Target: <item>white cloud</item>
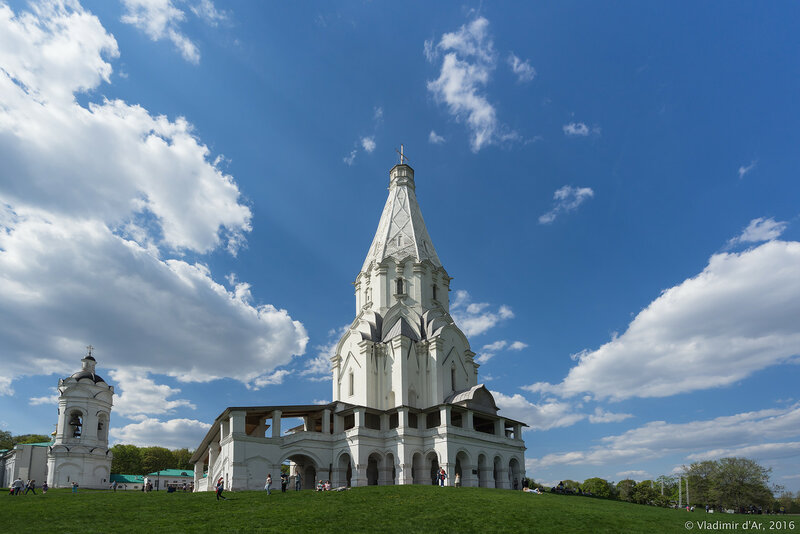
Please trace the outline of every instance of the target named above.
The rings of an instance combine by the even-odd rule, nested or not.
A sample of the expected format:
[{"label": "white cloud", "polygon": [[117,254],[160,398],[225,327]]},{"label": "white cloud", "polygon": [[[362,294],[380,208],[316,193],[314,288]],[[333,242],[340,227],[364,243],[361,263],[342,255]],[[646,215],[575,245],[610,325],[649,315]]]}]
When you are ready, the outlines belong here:
[{"label": "white cloud", "polygon": [[435,47],[426,40],[425,49],[426,57],[431,61],[438,56],[439,51],[444,53],[439,78],[427,83],[427,87],[437,101],[446,104],[450,113],[458,120],[466,123],[471,132],[471,147],[473,152],[478,152],[481,148],[501,140],[503,136],[499,134],[500,127],[494,107],[481,92],[489,80],[491,71],[495,68],[496,60],[493,44],[488,32],[489,21],[485,18],[480,17],[462,26],[457,32],[445,33]]},{"label": "white cloud", "polygon": [[536,70],[531,66],[529,60],[523,61],[512,52],[508,55],[507,61],[512,70],[517,76],[519,82],[527,82],[533,80],[536,74]]},{"label": "white cloud", "polygon": [[282,384],[285,377],[291,374],[291,371],[287,370],[277,370],[270,374],[266,375],[256,378],[253,382],[254,386],[257,388],[263,387],[267,385],[277,385]]},{"label": "white cloud", "polygon": [[30,405],[45,405],[49,404],[57,407],[59,396],[58,389],[54,387],[51,390],[53,394],[39,397],[32,397],[28,400]]},{"label": "white cloud", "polygon": [[361,144],[364,150],[369,153],[373,152],[376,148],[376,144],[373,137],[361,137]]},{"label": "white cloud", "polygon": [[[197,45],[182,32],[180,27],[186,18],[186,13],[171,0],[121,0],[126,10],[121,18],[122,22],[132,25],[143,32],[153,41],[167,40],[171,41],[186,60],[195,64],[199,63],[200,55]],[[197,0],[190,3],[189,8],[193,14],[211,26],[216,26],[228,17],[225,13],[217,9],[211,0]]]},{"label": "white cloud", "polygon": [[457,290],[451,306],[451,314],[457,324],[467,336],[476,336],[484,333],[503,321],[514,317],[512,310],[507,305],[501,305],[496,312],[488,311],[489,303],[470,303],[470,297],[468,292],[464,290]]},{"label": "white cloud", "polygon": [[323,381],[332,380],[331,363],[331,359],[335,354],[336,347],[340,339],[349,328],[349,323],[337,329],[331,329],[328,333],[328,343],[316,346],[317,356],[313,358],[306,360],[304,368],[299,373],[300,376],[305,376],[312,381]]},{"label": "white cloud", "polygon": [[509,350],[518,351],[522,350],[528,347],[529,345],[523,342],[519,341],[515,341],[509,345]]},{"label": "white cloud", "polygon": [[773,459],[800,456],[800,441],[791,442],[765,443],[740,447],[716,449],[691,454],[686,458],[691,461],[696,461],[709,460],[727,457],[741,457],[765,459]]},{"label": "white cloud", "polygon": [[777,222],[772,218],[757,218],[752,220],[739,236],[731,239],[727,244],[729,247],[741,243],[754,243],[773,240],[778,238],[785,230],[788,225],[786,222]]},{"label": "white cloud", "polygon": [[[269,304],[253,306],[248,283],[240,283],[230,292],[214,281],[206,265],[170,258],[188,252],[203,254],[224,246],[234,253],[250,229],[251,210],[242,203],[234,179],[218,170],[219,156],[211,160],[210,150],[194,136],[191,124],[181,117],[173,121],[118,100],[80,105],[73,95],[95,89],[110,78],[112,67],[106,60],[118,56],[117,43],[96,18],[75,3],[44,3],[16,16],[5,4],[0,7],[0,156],[5,171],[0,186],[0,295],[0,337],[5,342],[0,358],[0,393],[10,393],[14,377],[44,372],[70,373],[74,371],[84,344],[96,344],[101,368],[123,371],[133,363],[156,374],[168,374],[186,380],[206,380],[227,375],[247,383],[260,377],[258,372],[247,373],[241,369],[259,369],[265,374],[304,351],[307,338],[303,326]],[[221,355],[234,353],[241,365],[231,367]]]},{"label": "white cloud", "polygon": [[499,351],[504,349],[507,345],[507,341],[501,340],[483,346],[480,355],[475,359],[479,364],[483,364],[489,361]]},{"label": "white cloud", "polygon": [[179,394],[181,390],[162,384],[157,384],[150,378],[145,370],[128,368],[130,369],[114,370],[110,372],[110,378],[114,381],[115,387],[114,412],[119,415],[126,416],[166,414],[174,412],[175,408],[186,407],[194,409],[195,405],[185,399],[170,400],[169,397]]},{"label": "white cloud", "polygon": [[592,189],[587,187],[580,187],[564,186],[554,192],[554,198],[555,202],[553,208],[548,212],[539,217],[539,224],[549,224],[553,222],[559,214],[567,213],[576,209],[586,200],[593,197],[594,193]]},{"label": "white cloud", "polygon": [[353,149],[348,155],[343,158],[343,160],[349,167],[353,164],[355,159],[357,155],[357,149]]},{"label": "white cloud", "polygon": [[193,449],[205,436],[212,425],[191,419],[173,419],[165,421],[150,418],[121,427],[114,427],[113,422],[109,432],[115,444],[130,444],[142,447],[149,446],[160,446],[172,449],[184,448]]},{"label": "white cloud", "polygon": [[568,136],[588,136],[590,132],[589,127],[585,123],[579,122],[577,123],[573,122],[568,124],[567,124],[562,127],[564,134]]},{"label": "white cloud", "polygon": [[589,391],[597,398],[664,397],[686,392],[729,385],[761,369],[797,359],[800,354],[800,327],[796,319],[800,314],[800,242],[773,241],[740,253],[714,254],[701,274],[665,291],[631,322],[626,332],[595,350],[583,352],[575,365],[560,384],[536,383],[524,388],[531,391],[550,392],[569,397]]},{"label": "white cloud", "polygon": [[374,109],[373,115],[373,119],[376,123],[380,123],[383,119],[384,112],[382,107],[377,105]]},{"label": "white cloud", "polygon": [[429,142],[432,144],[441,144],[445,142],[445,138],[443,136],[439,135],[433,130],[431,130],[429,134]]},{"label": "white cloud", "polygon": [[605,410],[599,407],[596,407],[594,413],[588,416],[590,423],[600,423],[619,422],[629,418],[634,417],[630,414],[624,413],[613,413]]},{"label": "white cloud", "polygon": [[745,166],[740,166],[738,170],[738,175],[741,180],[747,173],[748,173],[756,167],[757,161],[752,161],[749,165]]},{"label": "white cloud", "polygon": [[508,396],[502,393],[494,391],[492,393],[503,416],[526,423],[530,426],[530,430],[548,430],[554,428],[566,427],[586,418],[586,414],[574,413],[571,403],[548,399],[539,404],[532,403],[519,394]]},{"label": "white cloud", "polygon": [[578,465],[602,465],[617,462],[629,462],[658,458],[675,454],[687,454],[686,459],[691,460],[716,450],[721,453],[747,450],[756,460],[763,458],[785,457],[793,450],[797,451],[796,443],[779,443],[775,441],[800,437],[800,403],[791,407],[778,409],[768,409],[685,423],[668,423],[664,421],[654,421],[620,434],[601,438],[600,443],[590,449],[550,454],[534,460],[533,465],[548,467],[561,464]]}]

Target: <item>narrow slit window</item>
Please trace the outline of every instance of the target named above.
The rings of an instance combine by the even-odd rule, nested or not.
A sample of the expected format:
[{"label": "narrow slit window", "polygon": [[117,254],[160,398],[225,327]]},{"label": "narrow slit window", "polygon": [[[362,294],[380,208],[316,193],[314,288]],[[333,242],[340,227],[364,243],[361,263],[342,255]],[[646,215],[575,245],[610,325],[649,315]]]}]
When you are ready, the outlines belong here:
[{"label": "narrow slit window", "polygon": [[349,374],[349,395],[352,396],[354,395],[354,375],[352,371]]},{"label": "narrow slit window", "polygon": [[451,382],[452,390],[455,391],[456,389],[456,371],[455,367],[451,367]]},{"label": "narrow slit window", "polygon": [[432,287],[432,296],[433,300],[437,300],[437,286],[434,284]]},{"label": "narrow slit window", "polygon": [[396,280],[396,293],[402,295],[400,294],[404,294],[404,281],[401,277]]}]

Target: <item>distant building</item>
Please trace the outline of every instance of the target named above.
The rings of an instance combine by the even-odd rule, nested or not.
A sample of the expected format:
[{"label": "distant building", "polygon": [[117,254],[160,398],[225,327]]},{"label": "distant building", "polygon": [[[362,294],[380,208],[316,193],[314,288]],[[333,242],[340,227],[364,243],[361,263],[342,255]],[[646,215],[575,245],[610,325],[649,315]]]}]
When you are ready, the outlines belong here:
[{"label": "distant building", "polygon": [[96,360],[92,355],[92,349],[90,345],[87,356],[82,359],[82,369],[69,377],[59,380],[58,422],[54,441],[49,448],[47,459],[47,480],[50,487],[70,487],[76,481],[80,487],[91,488],[107,488],[110,483],[110,473],[113,454],[108,448],[108,432],[114,392],[114,388],[106,383],[104,379],[95,373]]},{"label": "distant building", "polygon": [[171,486],[181,488],[185,484],[190,487],[194,485],[194,473],[192,470],[166,469],[157,472],[149,473],[147,476],[153,484],[153,490],[165,489]]},{"label": "distant building", "polygon": [[128,490],[141,490],[143,485],[144,475],[110,474],[110,483],[117,482],[117,491]]},{"label": "distant building", "polygon": [[39,488],[46,479],[47,471],[47,453],[50,442],[18,444],[11,449],[0,451],[0,487],[7,487],[17,478],[27,481],[33,479]]},{"label": "distant building", "polygon": [[[467,339],[449,314],[449,276],[440,261],[426,228],[415,194],[414,170],[401,160],[390,171],[389,194],[372,244],[355,283],[356,317],[337,345],[332,361],[332,403],[324,405],[229,407],[219,415],[193,455],[195,490],[210,490],[221,476],[227,489],[261,489],[269,472],[277,485],[282,462],[290,462],[293,476],[300,475],[303,488],[312,488],[317,479],[330,479],[334,486],[404,484],[433,484],[441,467],[447,472],[446,485],[451,485],[458,473],[463,486],[506,488],[521,487],[524,471],[523,423],[502,417],[489,390],[478,382],[478,367]],[[283,436],[280,422],[285,418],[302,418],[303,424]]]}]

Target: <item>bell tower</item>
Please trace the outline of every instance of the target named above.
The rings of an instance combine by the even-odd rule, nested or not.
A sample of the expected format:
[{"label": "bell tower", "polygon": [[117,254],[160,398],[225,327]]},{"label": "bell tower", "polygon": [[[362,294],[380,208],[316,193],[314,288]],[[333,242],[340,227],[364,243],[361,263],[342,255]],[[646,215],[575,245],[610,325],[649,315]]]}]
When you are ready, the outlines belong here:
[{"label": "bell tower", "polygon": [[48,484],[52,487],[70,487],[74,481],[81,487],[94,488],[107,488],[110,477],[112,455],[108,447],[108,433],[113,402],[114,388],[106,383],[104,379],[95,373],[96,361],[92,354],[94,349],[90,344],[87,348],[87,355],[81,360],[82,368],[67,378],[59,379],[58,420],[54,441],[48,451]]}]

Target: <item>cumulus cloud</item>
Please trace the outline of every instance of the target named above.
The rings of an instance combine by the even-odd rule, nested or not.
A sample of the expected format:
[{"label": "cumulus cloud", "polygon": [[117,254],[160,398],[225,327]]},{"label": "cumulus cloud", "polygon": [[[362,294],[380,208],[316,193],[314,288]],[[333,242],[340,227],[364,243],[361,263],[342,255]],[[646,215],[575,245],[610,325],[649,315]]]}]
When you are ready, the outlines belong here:
[{"label": "cumulus cloud", "polygon": [[726,456],[726,452],[747,451],[755,460],[786,456],[792,449],[797,453],[796,442],[784,443],[777,441],[800,437],[800,403],[787,408],[762,410],[685,423],[668,423],[664,421],[654,421],[620,434],[601,438],[599,444],[589,449],[549,454],[532,461],[532,466],[577,465],[601,465],[616,462],[630,462],[663,457],[674,454],[686,454],[687,460],[711,457]]},{"label": "cumulus cloud", "polygon": [[[181,9],[171,0],[121,0],[126,10],[121,18],[122,22],[132,25],[146,34],[152,41],[169,40],[187,61],[195,64],[199,63],[200,53],[196,44],[181,31],[181,24],[186,20],[186,12]],[[216,9],[211,0],[198,0],[190,2],[189,10],[196,16],[210,25],[215,26],[227,18],[225,13]]]},{"label": "cumulus cloud", "polygon": [[32,397],[28,400],[30,405],[50,405],[57,406],[59,397],[58,389],[54,387],[51,391],[53,391],[51,395],[42,396],[38,397]]},{"label": "cumulus cloud", "polygon": [[115,444],[129,444],[141,447],[152,446],[159,446],[174,449],[184,448],[193,449],[205,436],[212,425],[197,420],[189,419],[174,419],[163,421],[152,418],[147,418],[122,427],[114,427],[112,423],[109,433]]},{"label": "cumulus cloud", "polygon": [[650,478],[649,472],[642,470],[629,470],[616,473],[616,476],[622,479],[627,479],[646,480]]},{"label": "cumulus cloud", "polygon": [[456,120],[466,123],[471,133],[471,148],[474,153],[503,138],[495,109],[483,93],[496,64],[496,56],[488,29],[489,21],[482,16],[462,26],[458,31],[444,34],[436,46],[426,41],[425,53],[429,61],[434,61],[442,52],[443,56],[439,77],[427,83],[427,87],[437,101],[446,105],[450,113]]},{"label": "cumulus cloud", "polygon": [[528,347],[528,344],[525,343],[520,341],[513,341],[509,346],[509,350],[518,351],[522,350]]},{"label": "cumulus cloud", "polygon": [[589,127],[585,123],[579,122],[577,123],[573,122],[568,124],[567,124],[562,127],[564,134],[568,136],[588,136],[590,132]]},{"label": "cumulus cloud", "polygon": [[590,393],[596,398],[664,397],[686,392],[729,385],[761,369],[786,362],[795,361],[800,353],[800,328],[796,319],[800,314],[800,242],[772,241],[740,253],[722,253],[713,255],[703,272],[664,292],[633,319],[626,332],[597,349],[580,353],[577,363],[560,384],[537,383],[525,387],[531,391],[547,392],[565,396]]},{"label": "cumulus cloud", "polygon": [[495,311],[490,310],[490,304],[486,303],[472,303],[471,298],[468,292],[464,290],[457,290],[451,306],[451,314],[456,323],[467,336],[476,336],[484,333],[503,321],[514,317],[513,311],[507,305],[502,305]]},{"label": "cumulus cloud", "polygon": [[590,423],[602,423],[619,422],[629,418],[634,417],[630,414],[624,413],[613,413],[605,410],[597,406],[593,414],[589,415],[589,419]]},{"label": "cumulus cloud", "polygon": [[156,384],[154,380],[148,377],[148,373],[140,369],[123,369],[111,371],[110,376],[115,385],[114,413],[123,416],[150,415],[157,415],[171,413],[177,408],[184,407],[194,409],[195,405],[185,399],[169,399],[169,397],[179,394],[181,390],[164,384]]},{"label": "cumulus cloud", "polygon": [[493,391],[493,395],[497,405],[502,411],[502,415],[528,424],[531,430],[548,430],[554,428],[566,427],[586,418],[585,414],[574,412],[572,404],[554,399],[546,399],[543,403],[536,404],[529,401],[519,393],[509,396],[502,393]]},{"label": "cumulus cloud", "polygon": [[755,168],[757,163],[756,161],[752,161],[749,165],[745,166],[740,166],[738,170],[738,175],[741,180],[747,173],[748,173]]},{"label": "cumulus cloud", "polygon": [[331,359],[335,354],[336,347],[340,339],[349,328],[349,323],[337,329],[331,329],[328,333],[328,340],[326,344],[316,346],[317,353],[316,357],[305,360],[303,369],[298,374],[312,381],[323,381],[332,380],[331,363]]},{"label": "cumulus cloud", "polygon": [[800,456],[800,441],[793,442],[765,443],[762,444],[731,448],[714,449],[691,454],[686,458],[690,461],[697,461],[710,460],[728,457],[741,457],[767,459],[775,459]]},{"label": "cumulus cloud", "polygon": [[429,134],[429,142],[432,144],[441,144],[445,142],[445,138],[443,136],[439,135],[433,130],[431,130]]},{"label": "cumulus cloud", "polygon": [[555,201],[552,209],[539,217],[539,224],[550,224],[561,214],[570,212],[576,209],[586,200],[593,197],[594,193],[592,189],[587,187],[580,187],[564,186],[554,192],[553,197]]},{"label": "cumulus cloud", "polygon": [[786,222],[775,221],[773,218],[757,218],[752,220],[739,236],[733,238],[726,244],[730,247],[742,243],[755,243],[777,239],[785,230],[788,225]]},{"label": "cumulus cloud", "polygon": [[529,60],[523,61],[512,52],[508,55],[507,61],[512,70],[517,76],[519,82],[527,82],[533,80],[536,74],[535,69],[530,64]]},{"label": "cumulus cloud", "polygon": [[509,344],[508,341],[503,340],[499,340],[492,343],[484,345],[481,350],[479,356],[475,359],[478,363],[483,364],[487,362],[495,356],[499,352],[505,349],[513,351],[519,351],[527,347],[528,345],[520,341],[515,341]]},{"label": "cumulus cloud", "polygon": [[373,152],[376,148],[376,144],[373,137],[361,137],[361,144],[364,150],[369,153]]},{"label": "cumulus cloud", "polygon": [[[248,383],[303,352],[307,338],[303,326],[269,304],[254,306],[247,283],[239,283],[230,292],[215,282],[205,264],[183,260],[184,253],[202,254],[224,247],[234,254],[250,228],[251,211],[242,202],[234,179],[217,168],[221,156],[211,159],[210,150],[194,136],[191,124],[183,118],[172,120],[118,100],[79,105],[74,94],[89,91],[110,80],[110,60],[118,55],[117,43],[96,18],[75,3],[40,4],[17,16],[4,4],[0,9],[0,157],[5,169],[0,187],[0,314],[5,319],[0,325],[4,348],[0,358],[0,393],[10,393],[13,378],[43,371],[65,374],[74,371],[83,346],[90,342],[98,347],[99,366],[120,371],[135,366],[187,380],[208,380],[226,375]],[[241,365],[226,365],[227,354],[235,354]]]}]

